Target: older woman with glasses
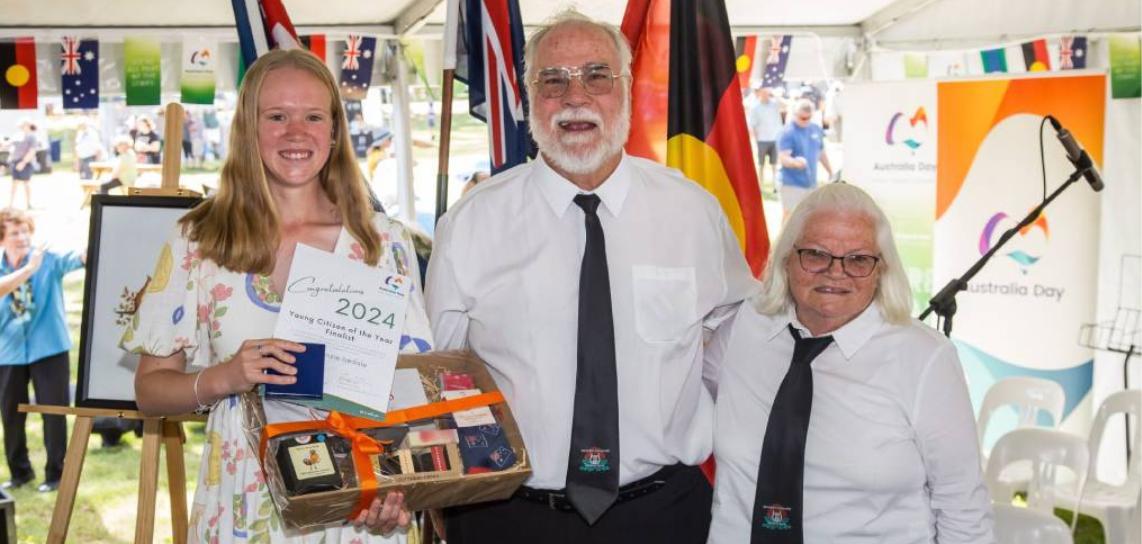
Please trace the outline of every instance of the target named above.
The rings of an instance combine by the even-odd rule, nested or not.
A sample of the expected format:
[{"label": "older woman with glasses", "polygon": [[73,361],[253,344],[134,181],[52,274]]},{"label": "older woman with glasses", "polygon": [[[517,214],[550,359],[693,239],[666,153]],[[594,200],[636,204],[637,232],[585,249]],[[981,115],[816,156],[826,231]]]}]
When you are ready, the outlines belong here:
[{"label": "older woman with glasses", "polygon": [[705,378],[716,394],[715,454],[718,464],[710,543],[811,542],[991,542],[991,511],[982,481],[973,413],[955,347],[944,337],[909,316],[912,294],[885,215],[865,192],[847,184],[832,184],[813,191],[795,208],[773,251],[761,294],[743,303],[732,323],[719,329],[708,346]]}]

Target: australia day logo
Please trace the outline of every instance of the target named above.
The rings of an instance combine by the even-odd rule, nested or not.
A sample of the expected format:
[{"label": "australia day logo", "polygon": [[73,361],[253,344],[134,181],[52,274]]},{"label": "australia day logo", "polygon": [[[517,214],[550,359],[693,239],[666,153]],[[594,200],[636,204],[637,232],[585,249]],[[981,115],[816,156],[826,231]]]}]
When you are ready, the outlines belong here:
[{"label": "australia day logo", "polygon": [[389,293],[399,294],[403,293],[405,280],[403,276],[395,275],[390,275],[383,281],[382,290]]},{"label": "australia day logo", "polygon": [[190,64],[197,66],[204,67],[208,65],[210,60],[211,54],[209,48],[203,48],[194,51],[191,55],[190,60]]},{"label": "australia day logo", "polygon": [[918,107],[911,117],[906,119],[904,112],[898,112],[893,115],[887,126],[885,141],[889,146],[902,145],[907,147],[914,152],[925,143],[928,130],[928,119],[924,107]]},{"label": "australia day logo", "polygon": [[[1007,247],[1015,246],[1015,248],[1002,254],[1017,264],[1023,274],[1027,274],[1028,270],[1042,258],[1049,240],[1049,228],[1047,219],[1044,214],[1040,214],[1031,224],[1019,230],[1016,236]],[[981,255],[986,254],[1010,226],[1004,226],[1012,222],[1008,215],[1002,212],[998,212],[991,217],[986,224],[980,236],[979,249]]]}]

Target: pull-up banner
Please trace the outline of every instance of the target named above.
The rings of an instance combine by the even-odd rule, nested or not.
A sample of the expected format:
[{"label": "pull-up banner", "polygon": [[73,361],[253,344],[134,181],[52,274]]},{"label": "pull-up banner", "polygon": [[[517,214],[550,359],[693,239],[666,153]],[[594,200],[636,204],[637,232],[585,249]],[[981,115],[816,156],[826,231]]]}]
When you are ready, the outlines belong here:
[{"label": "pull-up banner", "polygon": [[[1076,75],[939,82],[937,89],[939,119],[936,173],[934,291],[965,272],[1009,230],[1074,171],[1050,124],[1044,129],[1046,189],[1043,185],[1040,163],[1039,131],[1043,115],[1053,114],[1080,141],[1098,166],[1103,162],[1104,116],[1107,92],[1105,75]],[[1088,396],[1092,383],[1093,351],[1076,342],[1082,324],[1095,322],[1099,234],[1099,198],[1081,179],[1052,203],[1043,214],[1005,245],[959,295],[953,333],[976,402],[994,381],[1009,376],[1035,376],[1059,382],[1066,394],[1063,424],[1073,430],[1085,430],[1089,424],[1090,409],[1075,410]]]}]

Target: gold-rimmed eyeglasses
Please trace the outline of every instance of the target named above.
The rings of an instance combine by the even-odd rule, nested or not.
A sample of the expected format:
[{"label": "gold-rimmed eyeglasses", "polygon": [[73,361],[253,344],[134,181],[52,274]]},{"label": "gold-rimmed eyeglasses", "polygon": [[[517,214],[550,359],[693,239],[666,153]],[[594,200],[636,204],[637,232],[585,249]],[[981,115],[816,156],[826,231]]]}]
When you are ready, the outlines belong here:
[{"label": "gold-rimmed eyeglasses", "polygon": [[615,78],[625,77],[625,74],[616,75],[609,65],[597,63],[592,63],[579,67],[550,67],[539,70],[535,79],[530,82],[537,90],[540,97],[547,99],[555,99],[563,97],[569,90],[571,79],[576,76],[583,85],[586,92],[592,95],[600,95],[609,93],[613,88]]},{"label": "gold-rimmed eyeglasses", "polygon": [[854,278],[863,278],[872,275],[881,257],[871,255],[855,254],[836,256],[821,250],[809,248],[794,248],[798,255],[800,267],[805,271],[812,273],[822,273],[827,271],[831,266],[834,260],[840,260],[843,272],[847,275]]}]

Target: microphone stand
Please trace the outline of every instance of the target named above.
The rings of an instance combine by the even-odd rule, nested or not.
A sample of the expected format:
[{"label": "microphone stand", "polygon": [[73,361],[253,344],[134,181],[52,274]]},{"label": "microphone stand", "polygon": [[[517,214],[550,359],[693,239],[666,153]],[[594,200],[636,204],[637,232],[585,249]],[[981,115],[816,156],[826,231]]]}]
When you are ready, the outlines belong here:
[{"label": "microphone stand", "polygon": [[937,327],[942,321],[942,330],[946,336],[951,337],[953,318],[957,310],[957,306],[955,298],[958,293],[967,289],[969,281],[984,267],[994,254],[1010,240],[1019,230],[1032,224],[1045,208],[1072,184],[1085,175],[1090,168],[1089,162],[1076,169],[1074,173],[1058,188],[1044,200],[1014,227],[1004,232],[996,244],[975,263],[961,276],[952,280],[931,299],[928,308],[918,317],[921,321],[934,312],[937,316]]}]

